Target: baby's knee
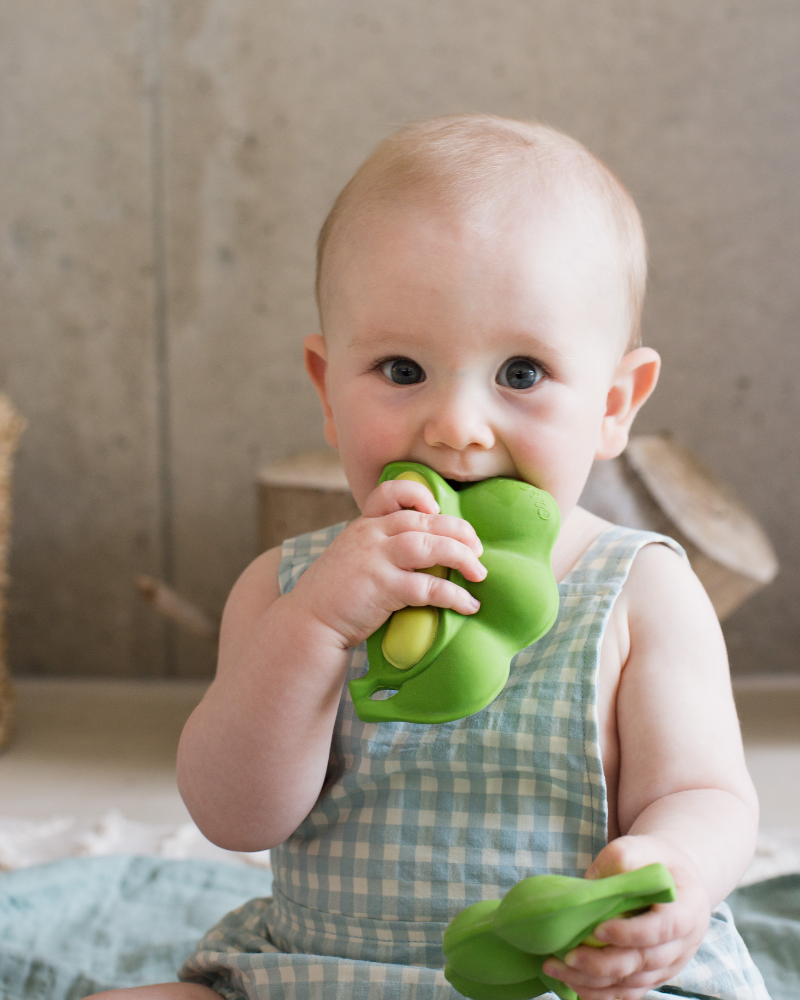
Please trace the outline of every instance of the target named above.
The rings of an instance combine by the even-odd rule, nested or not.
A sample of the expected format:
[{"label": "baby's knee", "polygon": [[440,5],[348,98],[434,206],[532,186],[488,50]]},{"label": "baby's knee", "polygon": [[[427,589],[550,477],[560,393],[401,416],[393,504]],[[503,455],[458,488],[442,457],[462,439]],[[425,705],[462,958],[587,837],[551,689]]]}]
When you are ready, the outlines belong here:
[{"label": "baby's knee", "polygon": [[221,1000],[220,995],[208,987],[203,985],[194,983],[172,982],[137,987],[113,989],[95,994],[85,1000]]}]

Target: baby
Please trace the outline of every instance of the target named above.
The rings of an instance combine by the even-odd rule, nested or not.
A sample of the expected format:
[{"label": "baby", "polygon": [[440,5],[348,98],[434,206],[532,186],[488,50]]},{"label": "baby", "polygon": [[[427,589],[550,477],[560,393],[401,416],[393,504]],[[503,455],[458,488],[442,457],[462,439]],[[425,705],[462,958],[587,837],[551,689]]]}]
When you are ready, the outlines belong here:
[{"label": "baby", "polygon": [[[338,450],[362,518],[286,542],[256,559],[232,590],[224,615],[217,678],[184,729],[178,761],[180,790],[199,827],[216,844],[242,852],[274,847],[275,896],[251,901],[212,929],[181,971],[182,983],[140,988],[143,997],[334,998],[457,1000],[442,972],[441,936],[450,918],[476,900],[499,898],[522,878],[544,872],[599,878],[662,861],[674,875],[678,899],[632,918],[609,920],[594,931],[607,948],[581,946],[544,968],[587,1000],[629,1000],[667,995],[766,999],[766,991],[722,901],[737,883],[753,852],[759,808],[743,755],[722,637],[712,606],[677,545],[660,535],[615,527],[576,506],[592,462],[621,454],[635,415],[657,384],[660,357],[638,339],[647,263],[640,219],[631,198],[613,175],[578,143],[545,126],[486,115],[455,115],[408,125],[379,146],[338,197],[319,237],[317,292],[323,333],[305,340],[306,367],[323,405],[326,440]],[[499,476],[521,479],[553,494],[564,522],[551,559],[562,600],[553,630],[514,659],[509,682],[495,702],[474,716],[444,725],[360,722],[345,683],[366,671],[365,641],[397,608],[433,605],[471,616],[479,605],[463,587],[417,570],[443,564],[476,583],[485,577],[481,543],[468,522],[440,514],[432,495],[418,482],[377,483],[385,465],[398,459],[422,463],[457,485]]]}]

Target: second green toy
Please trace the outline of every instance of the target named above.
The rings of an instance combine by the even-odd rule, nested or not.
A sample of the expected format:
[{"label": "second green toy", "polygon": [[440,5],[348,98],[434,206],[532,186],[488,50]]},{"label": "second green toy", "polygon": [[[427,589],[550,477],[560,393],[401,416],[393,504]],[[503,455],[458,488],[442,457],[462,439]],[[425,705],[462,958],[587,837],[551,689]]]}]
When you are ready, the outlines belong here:
[{"label": "second green toy", "polygon": [[562,959],[572,949],[581,944],[604,947],[593,935],[595,928],[604,921],[621,916],[632,916],[658,903],[668,903],[676,898],[675,884],[669,871],[663,864],[655,863],[631,872],[594,880],[558,875],[538,875],[522,880],[500,900],[486,900],[472,904],[454,918],[444,932],[443,949],[447,962],[444,975],[455,989],[470,1000],[531,1000],[551,991],[563,1000],[578,1000],[576,993],[562,982],[547,975],[542,968],[552,954]]}]

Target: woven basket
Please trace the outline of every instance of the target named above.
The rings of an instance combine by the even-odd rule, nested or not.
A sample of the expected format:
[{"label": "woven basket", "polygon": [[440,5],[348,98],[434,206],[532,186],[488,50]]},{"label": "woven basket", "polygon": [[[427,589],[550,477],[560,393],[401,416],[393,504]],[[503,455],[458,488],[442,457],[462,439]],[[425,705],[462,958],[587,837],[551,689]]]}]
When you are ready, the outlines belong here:
[{"label": "woven basket", "polygon": [[11,737],[13,721],[13,691],[8,672],[6,654],[5,611],[8,578],[7,566],[10,530],[11,502],[11,476],[13,455],[20,435],[25,427],[25,421],[16,411],[7,397],[0,393],[0,749],[4,746]]}]

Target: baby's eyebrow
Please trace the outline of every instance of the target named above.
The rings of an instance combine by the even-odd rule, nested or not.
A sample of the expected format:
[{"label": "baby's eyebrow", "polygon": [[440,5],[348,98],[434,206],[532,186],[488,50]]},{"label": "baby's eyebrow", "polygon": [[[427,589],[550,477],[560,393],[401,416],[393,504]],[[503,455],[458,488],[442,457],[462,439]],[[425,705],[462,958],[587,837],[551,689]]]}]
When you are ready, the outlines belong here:
[{"label": "baby's eyebrow", "polygon": [[[425,333],[415,333],[384,330],[354,333],[348,342],[348,349],[353,350],[371,349],[378,350],[384,345],[391,349],[413,352],[417,347],[421,347],[430,342],[430,335]],[[541,339],[531,332],[519,333],[508,335],[506,349],[510,357],[515,354],[547,357],[556,364],[566,361],[570,355],[570,351],[545,339]]]}]

